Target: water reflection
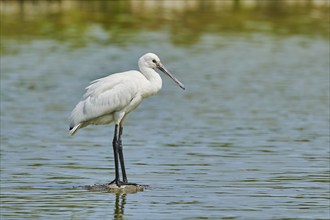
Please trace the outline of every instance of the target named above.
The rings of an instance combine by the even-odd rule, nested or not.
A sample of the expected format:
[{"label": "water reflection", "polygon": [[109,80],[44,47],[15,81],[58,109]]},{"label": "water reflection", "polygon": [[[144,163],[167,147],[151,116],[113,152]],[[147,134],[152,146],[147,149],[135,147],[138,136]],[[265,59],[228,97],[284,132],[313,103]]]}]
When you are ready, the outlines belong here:
[{"label": "water reflection", "polygon": [[126,194],[122,193],[116,193],[115,206],[113,214],[114,219],[117,220],[122,220],[124,215],[124,207],[126,203]]}]

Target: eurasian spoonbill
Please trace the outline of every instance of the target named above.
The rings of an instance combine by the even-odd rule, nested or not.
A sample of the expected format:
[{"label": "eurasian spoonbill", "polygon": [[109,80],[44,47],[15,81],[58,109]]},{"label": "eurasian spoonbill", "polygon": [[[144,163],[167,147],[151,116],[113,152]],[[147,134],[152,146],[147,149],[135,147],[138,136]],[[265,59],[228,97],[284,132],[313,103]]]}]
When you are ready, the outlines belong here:
[{"label": "eurasian spoonbill", "polygon": [[[86,87],[86,91],[81,101],[76,105],[71,114],[70,119],[70,135],[75,134],[78,130],[91,124],[95,125],[108,124],[114,122],[115,126],[114,135],[112,144],[113,146],[115,169],[115,178],[110,184],[114,183],[118,186],[125,185],[136,185],[133,183],[129,183],[126,175],[121,137],[123,132],[123,125],[128,113],[132,111],[141,103],[143,99],[156,94],[162,88],[162,80],[160,76],[155,70],[158,69],[170,77],[183,89],[185,89],[184,85],[169,72],[160,61],[157,55],[152,53],[148,53],[139,58],[138,64],[140,71],[133,70],[119,73],[115,73],[105,77],[93,81]],[[120,181],[119,172],[119,162],[121,167],[123,181]]]}]

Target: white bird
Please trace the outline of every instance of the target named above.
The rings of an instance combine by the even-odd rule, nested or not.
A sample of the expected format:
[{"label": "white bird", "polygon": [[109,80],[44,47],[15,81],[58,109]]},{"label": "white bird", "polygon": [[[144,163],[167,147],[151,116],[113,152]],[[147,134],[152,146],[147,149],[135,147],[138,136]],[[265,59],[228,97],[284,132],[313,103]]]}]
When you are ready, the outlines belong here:
[{"label": "white bird", "polygon": [[[71,114],[70,119],[70,135],[75,134],[78,130],[91,124],[96,125],[115,123],[115,128],[113,141],[113,145],[115,168],[115,178],[110,184],[114,183],[118,186],[136,184],[128,182],[125,169],[122,147],[121,137],[123,130],[123,125],[127,115],[137,107],[141,103],[143,99],[156,94],[162,88],[162,80],[160,76],[155,70],[158,69],[170,77],[183,89],[185,89],[184,85],[169,72],[160,61],[157,55],[152,53],[148,53],[139,58],[138,64],[140,71],[133,70],[109,75],[109,76],[92,81],[89,86],[86,87],[86,91],[81,101],[76,105]],[[118,162],[120,162],[122,173],[123,181],[120,181],[119,172],[119,166]]]}]

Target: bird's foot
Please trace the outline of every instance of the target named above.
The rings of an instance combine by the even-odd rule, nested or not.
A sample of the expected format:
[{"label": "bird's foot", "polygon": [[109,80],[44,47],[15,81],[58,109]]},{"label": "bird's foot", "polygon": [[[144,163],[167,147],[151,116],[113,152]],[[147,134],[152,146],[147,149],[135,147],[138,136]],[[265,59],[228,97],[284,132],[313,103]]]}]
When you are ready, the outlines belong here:
[{"label": "bird's foot", "polygon": [[123,185],[129,185],[134,186],[138,186],[138,184],[130,182],[125,182],[127,183],[123,183]]},{"label": "bird's foot", "polygon": [[109,185],[115,184],[119,187],[127,185],[136,186],[139,184],[129,182],[125,182],[118,180],[114,179],[116,180],[111,181],[108,185]]},{"label": "bird's foot", "polygon": [[116,179],[112,181],[107,185],[113,185],[114,184],[118,186],[119,188],[122,184],[123,186],[123,182],[118,179]]}]

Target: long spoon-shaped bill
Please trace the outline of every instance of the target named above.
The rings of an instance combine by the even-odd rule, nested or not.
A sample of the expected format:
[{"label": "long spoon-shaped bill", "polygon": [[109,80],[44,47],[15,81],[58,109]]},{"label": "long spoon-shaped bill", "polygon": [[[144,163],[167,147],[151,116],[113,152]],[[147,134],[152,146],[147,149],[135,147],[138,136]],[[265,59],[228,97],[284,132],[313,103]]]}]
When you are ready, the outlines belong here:
[{"label": "long spoon-shaped bill", "polygon": [[184,90],[185,90],[185,87],[183,83],[182,83],[167,70],[161,63],[158,63],[157,68],[167,75],[176,83]]}]

